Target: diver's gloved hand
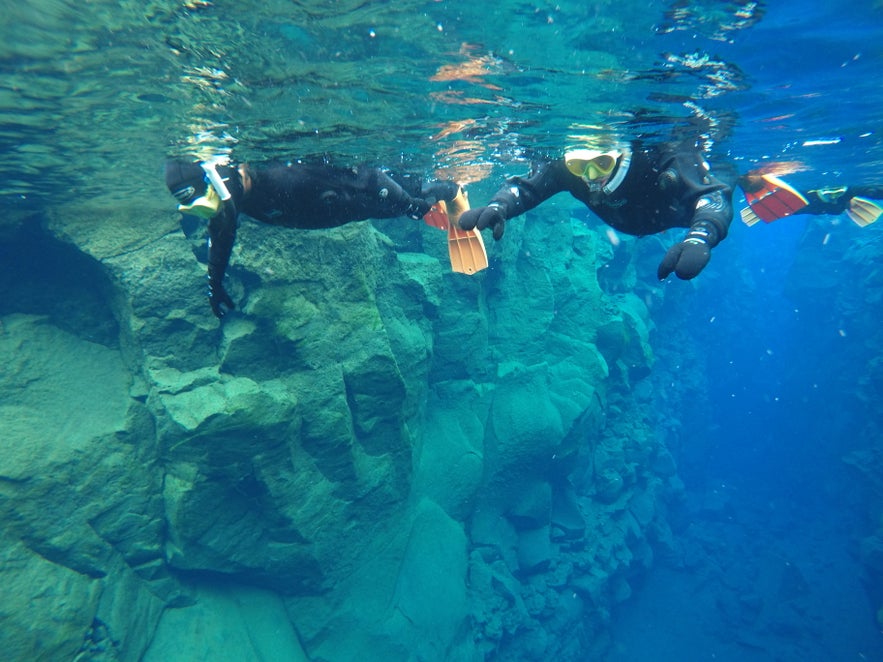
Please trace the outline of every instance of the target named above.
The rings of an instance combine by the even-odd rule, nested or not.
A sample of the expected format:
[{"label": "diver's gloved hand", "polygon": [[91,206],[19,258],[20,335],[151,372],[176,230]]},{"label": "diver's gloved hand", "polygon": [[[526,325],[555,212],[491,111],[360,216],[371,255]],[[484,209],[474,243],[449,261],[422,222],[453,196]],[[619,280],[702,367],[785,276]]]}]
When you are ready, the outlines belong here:
[{"label": "diver's gloved hand", "polygon": [[663,280],[673,272],[681,279],[688,280],[697,276],[706,265],[710,259],[711,252],[708,244],[703,241],[694,239],[686,239],[670,248],[660,264],[657,273],[659,280]]},{"label": "diver's gloved hand", "polygon": [[469,210],[463,213],[459,219],[459,224],[462,229],[467,231],[477,227],[480,231],[488,228],[492,228],[493,236],[495,240],[499,240],[503,235],[505,227],[506,215],[501,205],[492,202],[490,205]]},{"label": "diver's gloved hand", "polygon": [[710,260],[712,247],[717,244],[717,230],[706,222],[700,222],[692,227],[684,240],[671,247],[667,252],[659,266],[657,273],[659,280],[663,280],[673,272],[681,279],[688,280],[698,275]]},{"label": "diver's gloved hand", "polygon": [[432,204],[440,200],[451,201],[457,196],[460,188],[457,183],[450,181],[435,181],[437,182],[424,183],[421,189],[421,196]]},{"label": "diver's gloved hand", "polygon": [[407,208],[404,213],[405,215],[414,220],[418,220],[422,218],[430,211],[432,204],[426,200],[416,198],[412,198]]},{"label": "diver's gloved hand", "polygon": [[210,279],[209,284],[209,301],[213,314],[220,319],[230,310],[234,309],[235,305],[231,298],[220,283]]}]

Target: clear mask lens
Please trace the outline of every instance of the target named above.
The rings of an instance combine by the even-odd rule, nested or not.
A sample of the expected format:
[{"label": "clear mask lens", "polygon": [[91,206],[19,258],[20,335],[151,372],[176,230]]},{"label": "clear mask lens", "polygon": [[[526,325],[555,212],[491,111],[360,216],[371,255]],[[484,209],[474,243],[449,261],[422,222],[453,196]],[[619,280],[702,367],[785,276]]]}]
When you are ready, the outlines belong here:
[{"label": "clear mask lens", "polygon": [[566,166],[571,173],[579,177],[591,180],[595,180],[603,178],[611,174],[615,167],[620,154],[612,152],[590,155],[586,154],[585,156],[578,152],[573,154],[568,154],[565,158]]}]

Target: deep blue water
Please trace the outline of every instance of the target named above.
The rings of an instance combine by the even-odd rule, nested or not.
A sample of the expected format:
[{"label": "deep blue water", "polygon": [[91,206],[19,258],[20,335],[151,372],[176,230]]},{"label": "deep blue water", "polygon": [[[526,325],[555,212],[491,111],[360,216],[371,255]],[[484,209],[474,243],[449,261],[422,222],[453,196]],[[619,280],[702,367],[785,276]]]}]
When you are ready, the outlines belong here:
[{"label": "deep blue water", "polygon": [[[883,638],[876,612],[883,604],[883,578],[861,563],[860,544],[882,525],[881,464],[858,470],[843,459],[883,446],[883,395],[870,368],[883,352],[881,257],[883,227],[856,228],[845,218],[797,218],[747,229],[736,217],[729,238],[715,250],[710,267],[693,283],[670,282],[667,304],[656,312],[657,333],[686,328],[690,346],[680,359],[674,346],[659,359],[675,375],[672,363],[698,353],[707,364],[707,401],[712,404],[680,443],[679,470],[685,485],[685,500],[675,508],[681,545],[694,551],[660,559],[614,616],[614,660],[883,660]],[[503,59],[485,75],[514,101],[484,109],[471,136],[481,147],[454,158],[406,146],[413,135],[434,133],[442,121],[455,121],[476,111],[415,105],[433,116],[424,122],[414,110],[398,134],[391,127],[388,141],[344,129],[329,139],[295,136],[313,150],[401,159],[427,166],[437,157],[453,167],[489,163],[487,177],[472,181],[473,201],[495,191],[502,175],[523,169],[526,153],[553,150],[561,130],[585,109],[591,121],[644,107],[654,114],[686,118],[701,110],[712,163],[729,173],[771,162],[790,162],[796,171],[787,178],[798,187],[883,181],[883,9],[878,2],[713,2],[625,3],[512,5],[518,21],[505,17],[506,2],[481,25],[481,10],[440,3],[433,10],[461,42],[480,43]],[[58,125],[28,127],[4,108],[2,144],[7,147],[3,209],[41,211],[40,194],[58,195],[57,174],[65,165],[20,145],[45,141]],[[586,100],[570,87],[578,65],[557,53],[532,53],[527,49],[536,11],[556,17],[571,42],[593,34],[592,46],[632,63],[632,74],[672,73],[664,83],[648,75],[621,85],[605,82]],[[153,131],[142,152],[153,164],[185,141],[169,136],[183,127],[162,116],[177,102],[146,93],[140,101],[140,119]],[[227,126],[246,153],[270,156],[291,138],[271,131],[286,113],[276,108],[252,125]],[[295,26],[267,26],[304,50],[321,49]],[[627,21],[626,34],[593,31],[605,12]],[[749,7],[757,20],[735,31],[719,29]],[[779,614],[757,608],[757,597],[781,596]],[[720,61],[721,68],[684,66],[683,55]],[[689,421],[693,413],[687,408],[671,415]],[[97,128],[97,141],[114,142]],[[646,263],[642,271],[655,274],[655,264]],[[103,165],[109,151],[94,157]],[[470,93],[489,94],[470,84]],[[403,82],[402,96],[414,92]],[[375,133],[383,123],[370,119]]]},{"label": "deep blue water", "polygon": [[[666,310],[694,326],[695,351],[708,356],[708,394],[715,411],[707,429],[699,425],[693,443],[684,453],[679,471],[687,486],[684,531],[700,551],[691,567],[667,568],[650,576],[633,606],[621,609],[616,659],[817,660],[882,659],[880,624],[874,619],[880,596],[880,575],[859,563],[860,540],[878,526],[880,487],[843,460],[858,449],[878,448],[881,410],[872,400],[883,393],[867,380],[867,365],[880,355],[880,337],[873,320],[879,318],[880,227],[860,230],[843,219],[800,219],[750,229],[735,223],[730,238],[714,252],[718,271],[700,282],[688,302]],[[788,178],[807,186],[824,181],[847,183],[881,181],[879,95],[875,72],[881,63],[879,7],[875,13],[843,12],[836,2],[802,6],[771,3],[762,21],[721,50],[753,80],[746,90],[725,97],[726,107],[735,101],[739,121],[727,148],[731,155],[801,160],[807,169]],[[771,615],[753,608],[753,593],[780,590],[791,570],[799,576],[793,613]],[[844,257],[867,243],[869,248],[857,262]],[[880,466],[867,463],[864,472],[879,473]],[[794,114],[781,122],[768,118]]]},{"label": "deep blue water", "polygon": [[[879,485],[843,460],[858,449],[879,448],[880,407],[867,404],[868,393],[879,396],[879,389],[866,386],[867,364],[880,354],[880,337],[874,328],[842,314],[837,303],[858,296],[860,306],[875,306],[871,317],[879,314],[863,276],[875,265],[846,265],[838,251],[846,251],[850,243],[872,240],[867,234],[829,219],[810,229],[805,218],[788,223],[753,229],[738,228],[715,258],[729,261],[723,274],[704,280],[690,299],[664,311],[687,321],[694,329],[692,350],[708,358],[708,397],[714,412],[682,440],[679,473],[687,485],[681,532],[696,556],[685,564],[682,557],[665,560],[650,574],[633,603],[623,606],[617,622],[617,660],[814,660],[881,659],[881,631],[875,616],[880,594],[880,575],[860,563],[860,540],[876,529],[880,503]],[[772,613],[752,607],[755,595],[776,602],[791,570],[801,586],[790,598],[792,613]],[[792,279],[812,277],[817,270],[829,284],[822,291],[794,292]],[[847,235],[827,242],[831,250],[819,250],[827,233]],[[864,471],[877,475],[880,467],[871,461]],[[676,416],[690,419],[689,403]]]}]

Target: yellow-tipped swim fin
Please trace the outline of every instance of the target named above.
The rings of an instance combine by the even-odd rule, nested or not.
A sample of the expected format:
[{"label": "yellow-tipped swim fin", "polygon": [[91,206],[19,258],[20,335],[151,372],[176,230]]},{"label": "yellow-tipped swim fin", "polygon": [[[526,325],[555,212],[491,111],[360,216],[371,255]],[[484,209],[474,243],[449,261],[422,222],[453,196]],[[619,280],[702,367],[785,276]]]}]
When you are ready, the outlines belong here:
[{"label": "yellow-tipped swim fin", "polygon": [[483,239],[479,231],[475,229],[467,231],[461,229],[458,223],[459,217],[466,211],[470,209],[469,201],[464,190],[460,188],[456,197],[448,203],[439,200],[439,206],[448,214],[448,244],[451,267],[454,272],[471,275],[488,267],[488,260]]},{"label": "yellow-tipped swim fin", "polygon": [[741,209],[740,213],[742,221],[748,226],[752,226],[761,220],[754,212],[750,207],[746,207]]},{"label": "yellow-tipped swim fin", "polygon": [[749,190],[743,189],[746,200],[749,204],[752,214],[747,221],[744,209],[741,213],[743,221],[749,225],[753,225],[758,220],[762,220],[767,223],[795,214],[808,205],[808,200],[798,191],[777,177],[769,174],[761,175],[758,187]]},{"label": "yellow-tipped swim fin", "polygon": [[873,223],[879,219],[883,213],[883,208],[877,204],[866,198],[856,196],[850,199],[849,206],[847,210],[847,214],[851,220],[861,227],[864,227]]}]

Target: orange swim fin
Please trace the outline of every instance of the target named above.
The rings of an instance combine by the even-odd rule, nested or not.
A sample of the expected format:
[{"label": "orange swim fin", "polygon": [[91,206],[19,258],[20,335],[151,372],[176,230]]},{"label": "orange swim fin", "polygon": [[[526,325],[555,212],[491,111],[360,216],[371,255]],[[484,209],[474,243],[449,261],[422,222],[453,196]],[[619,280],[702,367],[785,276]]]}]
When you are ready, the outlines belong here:
[{"label": "orange swim fin", "polygon": [[743,222],[750,226],[761,220],[768,223],[797,213],[809,204],[807,199],[795,189],[774,175],[766,174],[759,178],[758,186],[750,191],[743,188],[746,200],[750,206],[740,211]]},{"label": "orange swim fin", "polygon": [[479,231],[475,229],[469,230],[462,230],[458,223],[459,216],[470,208],[469,202],[464,190],[461,187],[456,197],[448,203],[440,200],[439,205],[447,212],[448,220],[448,244],[451,267],[454,272],[471,275],[488,267],[488,260],[483,239]]}]

